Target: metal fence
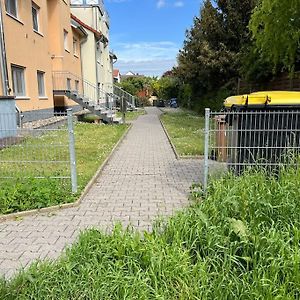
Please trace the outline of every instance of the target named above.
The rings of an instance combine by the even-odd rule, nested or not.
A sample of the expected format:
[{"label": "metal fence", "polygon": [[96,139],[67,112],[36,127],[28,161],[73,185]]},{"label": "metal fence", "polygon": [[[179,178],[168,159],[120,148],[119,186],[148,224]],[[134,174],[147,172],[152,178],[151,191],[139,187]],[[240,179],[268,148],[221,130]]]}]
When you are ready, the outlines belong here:
[{"label": "metal fence", "polygon": [[69,182],[73,193],[77,192],[77,185],[76,164],[74,138],[73,119],[72,109],[70,109],[65,113],[46,113],[30,112],[35,115],[30,118],[34,121],[24,123],[21,115],[17,113],[0,113],[0,180],[8,180],[13,182],[19,179],[29,178],[52,179],[67,181]]},{"label": "metal fence", "polygon": [[298,166],[300,151],[300,110],[274,110],[266,109],[256,110],[221,112],[211,112],[210,109],[206,109],[205,118],[205,126],[204,187],[206,190],[208,181],[211,161],[216,161],[226,169],[237,175],[241,174],[247,169],[253,167],[258,168],[262,168],[269,173],[277,174],[281,166]]}]

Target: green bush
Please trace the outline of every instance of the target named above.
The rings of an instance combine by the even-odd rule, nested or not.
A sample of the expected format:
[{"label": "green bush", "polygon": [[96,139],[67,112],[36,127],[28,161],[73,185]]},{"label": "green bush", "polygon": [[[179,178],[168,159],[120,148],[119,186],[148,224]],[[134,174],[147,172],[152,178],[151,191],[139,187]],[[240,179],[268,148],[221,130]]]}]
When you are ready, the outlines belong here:
[{"label": "green bush", "polygon": [[1,181],[0,186],[0,214],[5,214],[32,209],[38,209],[44,207],[66,203],[73,202],[78,195],[72,195],[70,188],[71,185],[69,181],[67,182],[64,180],[46,178],[44,179],[27,178],[23,179],[16,179],[13,185],[11,181]]},{"label": "green bush", "polygon": [[177,214],[166,222],[157,222],[153,232],[140,235],[130,230],[123,231],[118,225],[111,234],[105,234],[97,230],[90,230],[81,235],[78,242],[63,255],[58,261],[36,264],[10,281],[3,281],[0,285],[0,299],[7,299],[230,299],[260,299],[265,300],[282,299],[286,300],[299,299],[300,295],[300,193],[299,173],[293,170],[281,172],[278,179],[270,178],[262,172],[255,172],[236,177],[229,175],[211,184],[206,199],[196,198],[196,202],[189,208]]}]

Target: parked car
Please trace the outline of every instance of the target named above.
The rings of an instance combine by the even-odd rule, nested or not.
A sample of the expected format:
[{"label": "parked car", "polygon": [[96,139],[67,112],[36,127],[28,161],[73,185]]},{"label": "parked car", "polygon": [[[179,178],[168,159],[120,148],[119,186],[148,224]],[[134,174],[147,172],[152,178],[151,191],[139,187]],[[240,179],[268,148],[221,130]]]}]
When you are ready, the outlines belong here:
[{"label": "parked car", "polygon": [[158,100],[157,105],[157,107],[165,107],[165,101],[163,100]]},{"label": "parked car", "polygon": [[171,104],[169,104],[171,108],[177,108],[178,106],[177,102],[177,98],[173,98],[169,100],[171,101],[169,103]]}]

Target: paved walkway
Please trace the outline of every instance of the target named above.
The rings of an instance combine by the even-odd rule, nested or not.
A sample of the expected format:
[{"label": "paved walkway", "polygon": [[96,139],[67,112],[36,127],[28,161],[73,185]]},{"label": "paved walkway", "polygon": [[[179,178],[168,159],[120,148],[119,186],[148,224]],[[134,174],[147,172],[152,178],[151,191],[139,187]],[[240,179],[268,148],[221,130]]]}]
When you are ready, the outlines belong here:
[{"label": "paved walkway", "polygon": [[11,221],[0,224],[0,274],[10,277],[19,268],[28,266],[35,259],[55,258],[61,253],[65,246],[73,243],[80,231],[90,227],[98,227],[103,229],[112,228],[113,224],[118,221],[122,222],[125,226],[131,224],[139,230],[150,230],[152,221],[158,216],[167,216],[188,204],[187,197],[191,183],[200,181],[201,169],[201,160],[176,160],[175,156],[159,121],[160,111],[156,108],[147,108],[147,115],[140,116],[124,140],[114,154],[95,184],[83,200],[79,207],[62,210],[50,215],[40,215],[26,217],[19,221]]}]

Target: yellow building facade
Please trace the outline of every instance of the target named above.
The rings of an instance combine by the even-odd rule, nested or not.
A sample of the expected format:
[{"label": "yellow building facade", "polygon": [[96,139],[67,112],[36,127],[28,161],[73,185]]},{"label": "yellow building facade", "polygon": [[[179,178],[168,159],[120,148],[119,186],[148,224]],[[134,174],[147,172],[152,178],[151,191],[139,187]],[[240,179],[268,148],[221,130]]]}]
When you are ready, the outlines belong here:
[{"label": "yellow building facade", "polygon": [[[70,84],[75,85],[74,79],[76,77],[81,78],[82,74],[81,69],[80,45],[85,36],[84,31],[72,23],[69,1],[63,0],[0,0],[1,2],[3,33],[4,37],[6,57],[6,66],[9,88],[8,93],[15,96],[17,107],[24,113],[32,111],[53,112],[55,108],[59,110],[64,108],[78,106],[75,102],[69,100],[64,96],[52,96],[55,89],[53,78],[53,72],[69,72],[73,74],[74,78],[70,78]],[[0,88],[1,95],[4,94],[3,87]]]}]

